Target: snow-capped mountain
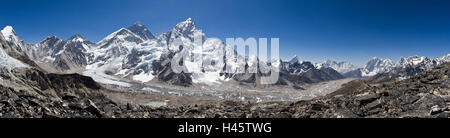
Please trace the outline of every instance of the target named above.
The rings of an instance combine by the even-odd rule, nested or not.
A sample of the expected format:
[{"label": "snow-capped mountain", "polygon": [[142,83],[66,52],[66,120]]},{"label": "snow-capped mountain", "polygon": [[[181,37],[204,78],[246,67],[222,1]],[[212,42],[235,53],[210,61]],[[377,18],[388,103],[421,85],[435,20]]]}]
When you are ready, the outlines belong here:
[{"label": "snow-capped mountain", "polygon": [[25,43],[21,40],[19,38],[12,26],[6,26],[1,30],[1,34],[2,34],[5,40],[10,46],[21,54],[24,55],[23,52],[26,51],[24,44]]},{"label": "snow-capped mountain", "polygon": [[84,67],[87,63],[84,51],[85,52],[89,51],[94,44],[91,42],[85,39],[80,35],[75,35],[66,40],[62,40],[55,36],[48,37],[39,43],[37,44],[28,44],[26,52],[30,59],[31,59],[38,63],[40,67],[50,72],[77,72],[84,69]]},{"label": "snow-capped mountain", "polygon": [[4,27],[1,31],[1,32],[3,36],[6,41],[12,41],[17,42],[19,41],[18,37],[15,32],[12,26],[8,26]]},{"label": "snow-capped mountain", "polygon": [[442,64],[450,61],[450,54],[445,55],[447,56],[443,56],[436,59],[436,60],[438,64]]},{"label": "snow-capped mountain", "polygon": [[[13,28],[14,27],[8,26],[7,26],[0,33],[2,41],[2,50],[8,55],[14,59],[9,58],[4,54],[3,53],[3,57],[5,57],[5,61],[4,65],[12,66],[10,67],[6,67],[12,69],[11,67],[15,67],[12,65],[15,65],[22,66],[17,63],[19,62],[14,62],[17,60],[24,64],[28,66],[35,67],[40,69],[36,63],[34,61],[30,60],[26,52],[27,52],[28,48],[24,43],[22,40],[20,40]],[[6,61],[11,61],[11,64],[6,63]]]},{"label": "snow-capped mountain", "polygon": [[[170,31],[154,36],[146,26],[140,23],[136,23],[128,27],[119,29],[96,43],[92,43],[80,35],[75,35],[66,40],[62,40],[55,36],[48,37],[38,44],[24,44],[11,26],[7,26],[0,32],[11,48],[6,48],[6,53],[15,53],[17,59],[30,59],[37,63],[39,67],[49,72],[74,72],[93,77],[98,82],[129,87],[131,82],[146,83],[157,81],[186,86],[193,84],[218,84],[232,80],[240,82],[256,84],[260,77],[266,74],[260,71],[269,69],[261,65],[268,64],[261,61],[254,55],[247,56],[241,55],[232,47],[217,39],[208,39],[202,31],[197,29],[193,20],[190,18],[177,24]],[[293,84],[310,83],[343,78],[343,75],[347,77],[372,77],[395,71],[399,77],[408,77],[446,62],[450,59],[450,55],[434,59],[423,57],[415,57],[402,58],[395,64],[389,59],[372,58],[364,68],[357,68],[348,62],[337,62],[330,60],[314,64],[307,61],[300,61],[297,56],[287,61],[272,62],[273,67],[280,69],[280,84]],[[173,70],[170,63],[181,54],[187,54],[187,60],[179,63],[186,65],[180,74]],[[236,71],[243,69],[247,71],[242,73]],[[250,73],[257,69],[257,73]],[[197,64],[196,60],[203,62]],[[199,42],[204,44],[199,47]],[[216,56],[225,54],[226,56]],[[225,73],[230,71],[235,73]]]},{"label": "snow-capped mountain", "polygon": [[[271,66],[261,66],[256,63],[268,64],[260,60],[254,55],[245,56],[239,54],[234,48],[217,39],[208,39],[202,31],[196,28],[194,21],[190,17],[188,19],[177,24],[170,31],[154,36],[144,24],[137,23],[125,28],[121,28],[105,37],[97,43],[92,43],[80,35],[75,35],[66,40],[63,40],[55,36],[48,37],[38,44],[30,44],[24,45],[24,55],[29,55],[30,59],[38,63],[38,66],[49,72],[67,73],[70,72],[82,73],[84,75],[91,76],[95,81],[103,83],[128,87],[133,83],[148,83],[156,81],[179,85],[188,86],[192,84],[208,84],[206,85],[218,84],[232,80],[240,82],[255,84],[259,83],[260,77],[265,74],[260,70],[269,70],[269,68],[279,68],[283,75],[280,76],[283,84],[292,84],[311,83],[328,80],[342,78],[342,76],[333,69],[324,67],[320,69],[315,68],[311,62],[303,61],[294,58],[289,62],[281,61],[272,63]],[[181,54],[187,54],[187,60],[182,62],[185,66],[181,73],[176,73],[171,66],[171,61]],[[11,40],[19,40],[14,31],[7,28],[4,32],[10,36]],[[202,63],[193,62],[200,59]],[[246,72],[237,72],[241,70],[246,70]],[[216,56],[226,54],[226,56]],[[257,70],[258,72],[252,73]]]},{"label": "snow-capped mountain", "polygon": [[358,68],[357,67],[349,62],[345,61],[341,62],[337,62],[332,60],[328,60],[318,63],[315,64],[316,68],[320,68],[327,67],[332,68],[342,74],[344,74],[346,73],[354,70]]},{"label": "snow-capped mountain", "polygon": [[316,68],[311,62],[307,61],[300,61],[297,56],[294,56],[291,60],[287,61],[282,61],[281,63],[282,67],[281,72],[285,71],[294,76],[297,80],[301,80],[301,82],[313,83],[323,81],[340,79],[344,78],[341,74],[332,68],[326,67]]},{"label": "snow-capped mountain", "polygon": [[[130,80],[145,83],[153,80],[157,75],[160,80],[168,82],[179,82],[179,80],[168,80],[179,78],[173,75],[167,76],[174,73],[170,70],[171,66],[166,63],[170,62],[174,55],[180,52],[182,48],[189,54],[196,52],[194,41],[194,36],[199,35],[201,39],[205,35],[196,29],[194,23],[190,18],[185,21],[179,23],[170,31],[154,37],[143,24],[137,23],[127,28],[122,28],[106,37],[97,44],[97,47],[88,52],[89,58],[89,64],[86,68],[85,75],[91,76],[99,82],[116,84],[122,80]],[[208,73],[204,73],[192,74],[193,81],[200,83],[216,82],[219,74]],[[208,51],[208,47],[211,53],[203,52],[203,58],[213,60],[218,57],[214,55],[214,49],[218,48],[222,43],[218,44],[213,41],[204,41],[204,51]],[[201,67],[193,62],[186,62],[189,71]],[[174,40],[181,43],[174,45]],[[163,55],[165,59],[159,60]]]},{"label": "snow-capped mountain", "polygon": [[433,68],[439,65],[450,61],[450,53],[448,55],[433,59],[433,58],[424,57],[412,56],[405,58],[401,58],[394,64],[391,60],[387,59],[382,59],[374,57],[368,62],[364,68],[359,68],[349,72],[342,74],[346,77],[351,77],[358,78],[363,77],[368,78],[374,82],[382,82],[394,80],[399,80],[403,79],[408,78],[422,72]]},{"label": "snow-capped mountain", "polygon": [[[126,80],[137,81],[143,83],[149,82],[157,78],[157,80],[183,85],[187,85],[192,83],[209,84],[219,84],[224,81],[234,80],[238,81],[254,80],[250,82],[255,84],[254,78],[259,76],[252,73],[238,75],[234,73],[224,73],[225,70],[238,71],[241,67],[248,70],[261,69],[256,63],[260,62],[256,56],[248,56],[242,57],[243,60],[238,60],[239,55],[235,55],[236,51],[231,46],[225,45],[222,41],[215,39],[208,39],[202,31],[197,29],[193,20],[190,18],[175,25],[173,29],[168,32],[158,35],[154,38],[144,39],[140,32],[148,30],[143,24],[135,24],[127,28],[122,28],[104,38],[92,49],[87,53],[89,61],[84,74],[92,77],[103,83],[116,84],[121,81]],[[311,62],[303,62],[305,63],[283,64],[285,69],[291,74],[299,75],[306,72],[310,69],[316,70]],[[171,68],[170,61],[178,54],[184,53],[189,55],[184,63],[186,68],[181,75],[177,75]],[[204,43],[202,47],[194,40],[198,38]],[[324,80],[337,77],[323,77],[317,80]],[[200,60],[204,63],[198,64],[194,60]],[[218,56],[223,54],[227,54],[227,58]],[[317,73],[309,76],[313,78]],[[325,71],[318,74],[327,74]],[[190,76],[189,80],[184,76]],[[149,31],[145,34],[151,34]]]},{"label": "snow-capped mountain", "polygon": [[449,55],[448,55],[434,59],[422,56],[422,57],[415,56],[411,56],[406,58],[400,58],[396,65],[392,70],[392,71],[387,72],[378,74],[370,78],[372,81],[377,82],[381,82],[393,80],[402,80],[418,74],[425,71],[433,68],[443,63],[450,61],[449,59]]},{"label": "snow-capped mountain", "polygon": [[72,45],[77,48],[82,50],[84,52],[91,50],[89,49],[95,44],[93,43],[88,40],[86,40],[83,36],[76,34],[78,35],[75,35],[71,37],[67,40],[67,43],[70,45]]},{"label": "snow-capped mountain", "polygon": [[75,70],[83,69],[86,64],[84,53],[94,44],[89,41],[85,39],[80,35],[75,35],[71,37],[65,41],[60,39],[55,36],[48,37],[44,40],[37,44],[26,44],[21,40],[19,38],[14,30],[12,26],[7,26],[1,31],[2,35],[6,36],[5,39],[17,55],[21,57],[20,59],[27,59],[35,61],[39,67],[46,70],[50,72],[63,72],[67,73],[74,72],[78,72]]},{"label": "snow-capped mountain", "polygon": [[396,65],[396,67],[406,68],[409,67],[418,66],[423,68],[424,69],[429,69],[435,67],[438,63],[435,59],[431,59],[427,57],[421,56],[423,57],[414,56],[410,56],[412,57],[404,58],[400,58],[400,59]]},{"label": "snow-capped mountain", "polygon": [[139,22],[136,22],[136,23],[129,27],[127,29],[134,33],[142,38],[142,39],[147,40],[155,39],[155,36],[150,32],[146,26]]},{"label": "snow-capped mountain", "polygon": [[376,75],[382,73],[388,72],[392,70],[395,66],[395,64],[389,59],[383,59],[375,57],[369,61],[361,71],[362,74],[360,75],[363,77],[368,77]]},{"label": "snow-capped mountain", "polygon": [[[8,47],[7,41],[11,41],[11,39],[7,40],[3,35],[3,30],[1,34],[0,32],[0,46],[1,44],[0,51],[0,70],[1,72],[5,72],[7,73],[11,71],[12,69],[22,67],[27,67],[29,66],[16,59],[10,56],[9,55],[4,49],[6,47]],[[1,81],[1,76],[0,79]]]},{"label": "snow-capped mountain", "polygon": [[295,54],[295,56],[291,58],[291,60],[283,62],[282,61],[282,65],[283,69],[287,71],[292,74],[301,74],[306,72],[312,69],[316,69],[314,65],[310,62],[306,61],[299,61],[297,56]]},{"label": "snow-capped mountain", "polygon": [[[119,85],[124,86],[129,86],[128,83],[123,82],[123,80],[128,79],[143,82],[147,82],[153,79],[154,77],[151,73],[152,70],[151,65],[151,61],[158,59],[164,49],[159,44],[145,26],[139,23],[137,23],[127,28],[134,30],[132,31],[126,28],[122,28],[112,33],[97,43],[95,47],[94,47],[86,53],[88,61],[88,64],[83,74],[92,77],[97,81],[102,83]],[[137,32],[138,34],[134,33],[133,31]]]}]

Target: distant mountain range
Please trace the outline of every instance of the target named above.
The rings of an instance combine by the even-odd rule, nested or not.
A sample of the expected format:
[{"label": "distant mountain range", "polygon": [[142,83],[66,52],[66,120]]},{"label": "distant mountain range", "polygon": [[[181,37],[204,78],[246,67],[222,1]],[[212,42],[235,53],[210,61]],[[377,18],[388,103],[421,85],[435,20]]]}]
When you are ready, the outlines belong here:
[{"label": "distant mountain range", "polygon": [[426,70],[436,67],[436,66],[450,61],[450,54],[434,59],[426,57],[411,56],[406,58],[402,58],[396,63],[389,59],[384,59],[375,57],[368,61],[366,65],[362,68],[357,68],[353,65],[347,62],[337,62],[330,60],[324,62],[314,64],[318,68],[325,67],[329,67],[335,69],[346,77],[361,78],[369,78],[374,79],[378,78],[383,75],[391,74],[390,80],[399,80],[407,78],[415,75]]},{"label": "distant mountain range", "polygon": [[[5,27],[1,32],[4,39],[16,56],[34,61],[36,68],[55,73],[78,73],[92,77],[96,82],[124,87],[130,87],[136,83],[164,83],[185,86],[189,86],[193,84],[212,85],[236,81],[242,84],[260,86],[259,80],[268,73],[261,73],[264,68],[255,63],[268,64],[255,57],[245,56],[246,61],[240,61],[236,59],[216,56],[221,52],[229,51],[225,54],[235,54],[234,49],[220,41],[208,39],[204,43],[202,61],[214,62],[215,66],[204,66],[189,62],[184,63],[188,71],[201,68],[202,72],[192,73],[187,72],[175,73],[171,68],[170,62],[175,54],[180,53],[183,49],[192,54],[196,52],[194,40],[194,36],[200,36],[206,38],[205,34],[197,29],[193,20],[190,18],[175,25],[173,29],[158,35],[153,35],[147,27],[140,23],[136,23],[126,28],[121,28],[96,43],[91,42],[80,35],[74,35],[65,41],[55,36],[51,36],[36,44],[25,44],[18,36],[11,26]],[[310,83],[339,79],[347,77],[368,78],[383,80],[404,79],[443,63],[448,62],[450,58],[450,54],[436,59],[432,59],[425,57],[415,57],[401,58],[397,64],[388,59],[372,58],[364,68],[358,68],[348,62],[338,62],[330,60],[318,63],[313,63],[306,61],[300,61],[296,56],[287,61],[281,60],[272,62],[272,66],[280,69],[280,80],[274,85],[284,85],[295,86]],[[239,68],[252,69],[258,69],[258,73],[224,73],[225,67],[235,69]],[[30,64],[20,64],[13,58],[7,58],[1,62],[9,62],[4,65],[26,66]],[[183,40],[179,46],[170,45],[177,39]],[[391,74],[389,78],[383,77],[383,74]]]}]

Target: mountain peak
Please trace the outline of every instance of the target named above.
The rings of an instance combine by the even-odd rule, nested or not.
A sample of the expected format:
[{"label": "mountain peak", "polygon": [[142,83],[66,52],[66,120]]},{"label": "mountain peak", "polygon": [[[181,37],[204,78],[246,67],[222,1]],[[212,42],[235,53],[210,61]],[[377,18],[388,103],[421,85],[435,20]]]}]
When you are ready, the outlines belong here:
[{"label": "mountain peak", "polygon": [[49,36],[45,38],[41,43],[44,43],[48,41],[56,41],[61,40],[56,36]]},{"label": "mountain peak", "polygon": [[5,27],[1,30],[3,34],[8,33],[13,33],[14,31],[13,27],[8,25],[8,26]]},{"label": "mountain peak", "polygon": [[391,71],[395,66],[395,64],[389,59],[385,59],[374,57],[365,65],[365,66],[363,69],[362,76],[366,77],[371,76],[373,76],[380,73],[383,73]]},{"label": "mountain peak", "polygon": [[105,38],[103,39],[111,39],[119,35],[126,35],[131,34],[136,35],[129,30],[125,28],[120,28],[120,29],[112,33]]},{"label": "mountain peak", "polygon": [[141,22],[135,22],[132,26],[145,27]]},{"label": "mountain peak", "polygon": [[6,40],[9,41],[19,41],[19,40],[17,36],[15,31],[14,31],[13,27],[8,25],[9,26],[4,27],[1,31],[1,32]]},{"label": "mountain peak", "polygon": [[196,29],[195,24],[191,18],[188,18],[188,19],[184,21],[177,24],[174,29],[184,34],[189,33],[191,33],[195,31]]},{"label": "mountain peak", "polygon": [[135,22],[133,25],[128,27],[127,29],[139,36],[143,39],[146,40],[154,39],[155,37],[148,29],[146,26],[139,22]]},{"label": "mountain peak", "polygon": [[192,22],[193,24],[192,18],[188,17],[190,18],[187,18],[185,22],[190,22],[191,23]]},{"label": "mountain peak", "polygon": [[447,54],[447,55],[440,57],[436,59],[439,64],[441,64],[446,62],[450,62],[450,54]]},{"label": "mountain peak", "polygon": [[294,55],[289,62],[292,64],[294,63],[298,63],[299,61],[297,55]]},{"label": "mountain peak", "polygon": [[78,42],[82,42],[86,41],[86,39],[80,35],[78,34],[76,34],[72,36],[67,40],[69,41]]},{"label": "mountain peak", "polygon": [[144,38],[143,38],[135,33],[131,31],[130,30],[125,28],[122,28],[110,34],[98,42],[97,45],[102,46],[116,40],[118,41],[125,42],[123,41],[130,42],[140,43],[144,41]]},{"label": "mountain peak", "polygon": [[400,58],[400,60],[398,62],[398,66],[403,66],[403,67],[411,65],[425,64],[433,62],[432,60],[427,57],[424,56],[420,57],[416,55],[417,56],[412,56],[405,58]]}]

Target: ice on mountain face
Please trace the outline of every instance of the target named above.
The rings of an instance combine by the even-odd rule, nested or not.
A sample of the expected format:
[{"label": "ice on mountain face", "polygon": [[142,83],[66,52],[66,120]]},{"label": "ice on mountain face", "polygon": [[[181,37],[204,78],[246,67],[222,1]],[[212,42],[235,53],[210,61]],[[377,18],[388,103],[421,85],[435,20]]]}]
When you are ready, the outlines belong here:
[{"label": "ice on mountain face", "polygon": [[8,26],[5,27],[5,28],[1,30],[1,33],[6,41],[8,42],[13,49],[17,50],[20,54],[24,55],[24,50],[25,52],[26,48],[24,45],[23,41],[20,40],[13,28],[14,27]]},{"label": "ice on mountain face", "polygon": [[[220,84],[220,80],[225,80],[225,77],[221,74],[226,63],[228,67],[236,67],[236,61],[232,59],[228,59],[224,63],[224,57],[219,55],[224,55],[227,48],[229,50],[233,48],[228,47],[221,41],[217,39],[206,39],[205,34],[203,34],[201,30],[196,30],[195,25],[191,18],[179,23],[169,32],[161,35],[156,38],[158,39],[162,39],[162,44],[169,46],[169,51],[179,52],[180,50],[185,51],[187,55],[184,64],[188,71],[192,73],[191,77],[194,84],[195,83],[200,83],[210,85],[216,84]],[[198,45],[194,39],[202,39],[203,45]]]},{"label": "ice on mountain face", "polygon": [[[221,74],[225,65],[223,54],[224,56],[224,51],[225,45],[220,41],[216,39],[208,39],[204,42],[203,47],[199,46],[195,46],[198,48],[203,48],[191,51],[196,54],[200,54],[203,56],[199,58],[203,61],[199,64],[192,63],[190,62],[186,62],[186,67],[188,67],[188,70],[197,71],[197,72],[193,73],[191,77],[193,82],[196,83],[201,83],[209,85],[218,84],[220,84],[220,80],[225,80],[225,77]],[[198,72],[199,71],[205,71],[203,72]]]},{"label": "ice on mountain face", "polygon": [[82,36],[78,35],[76,35],[72,36],[72,37],[68,39],[68,41],[75,42],[85,42],[86,41]]},{"label": "ice on mountain face", "polygon": [[326,68],[328,67],[333,69],[339,72],[340,73],[346,73],[350,71],[356,70],[357,68],[357,67],[350,63],[345,61],[341,62],[338,62],[330,60],[326,60],[326,61],[320,63],[316,63],[315,66],[316,68],[320,69],[325,67]]},{"label": "ice on mountain face", "polygon": [[401,58],[397,64],[397,66],[408,66],[408,65],[412,66],[413,65],[417,65],[423,62],[425,62],[423,61],[427,58],[426,57],[422,57],[413,56],[406,58]]},{"label": "ice on mountain face", "polygon": [[125,87],[131,87],[131,84],[121,81],[118,79],[112,76],[104,74],[104,73],[96,71],[97,70],[89,70],[84,72],[83,71],[83,75],[89,76],[93,78],[95,81],[100,83],[107,84],[115,85]]},{"label": "ice on mountain face", "polygon": [[122,28],[117,31],[109,35],[99,42],[98,42],[96,47],[88,51],[87,53],[90,57],[89,65],[98,62],[103,62],[106,60],[112,60],[118,57],[124,56],[128,55],[130,51],[134,48],[139,46],[139,44],[143,42],[142,38],[141,38],[127,29],[123,28]]},{"label": "ice on mountain face", "polygon": [[122,28],[109,35],[103,39],[99,42],[97,44],[99,47],[104,48],[105,48],[106,45],[110,45],[112,43],[120,43],[118,44],[125,42],[129,42],[138,44],[144,41],[143,40],[140,36],[139,36],[135,34],[129,30],[124,28]]},{"label": "ice on mountain face", "polygon": [[126,76],[131,73],[133,74],[139,72],[137,75],[133,75],[132,78],[137,81],[143,82],[147,82],[153,79],[155,77],[151,74],[153,73],[152,64],[154,62],[160,59],[161,55],[166,52],[164,47],[161,47],[157,42],[152,40],[153,41],[147,41],[133,48],[133,50],[126,57],[121,68],[118,72],[117,74],[121,74],[124,76]]},{"label": "ice on mountain face", "polygon": [[372,60],[370,60],[362,70],[362,74],[360,74],[364,77],[368,77],[376,75],[381,73],[385,73],[391,71],[395,66],[393,62],[391,60],[387,59],[382,59],[374,57]]},{"label": "ice on mountain face", "polygon": [[13,41],[19,41],[19,40],[12,26],[6,26],[2,31],[1,29],[1,34],[2,32],[4,39],[5,37],[5,40],[10,42]]},{"label": "ice on mountain face", "polygon": [[75,35],[71,37],[66,41],[81,43],[85,43],[84,42],[90,43],[90,42],[80,35]]},{"label": "ice on mountain face", "polygon": [[[122,80],[115,77],[125,77],[130,76],[132,81],[145,82],[150,82],[155,76],[152,75],[153,71],[152,66],[153,62],[160,59],[161,55],[165,52],[165,48],[161,41],[150,37],[154,37],[143,24],[137,23],[127,28],[122,28],[106,37],[99,42],[98,42],[96,47],[91,49],[87,53],[90,57],[89,63],[86,67],[86,71],[98,72],[102,72],[105,70],[112,72],[108,74],[103,74],[100,76],[109,80],[105,83],[111,83],[111,76],[113,81],[112,83],[116,84]],[[119,84],[126,87],[128,85]]]},{"label": "ice on mountain face", "polygon": [[414,59],[413,64],[416,65],[420,63],[423,62],[424,58],[423,57],[417,60],[415,60]]},{"label": "ice on mountain face", "polygon": [[425,57],[412,56],[407,58],[402,58],[398,61],[397,66],[397,67],[401,68],[416,67],[420,68],[424,70],[432,68],[438,65],[438,61],[434,60],[436,59],[432,59]]},{"label": "ice on mountain face", "polygon": [[74,46],[82,50],[83,51],[88,51],[93,45],[93,43],[87,40],[83,37],[80,35],[75,35],[71,37],[67,40],[66,45],[73,46]]},{"label": "ice on mountain face", "polygon": [[109,70],[120,67],[121,63],[121,59],[124,57],[121,57],[117,58],[105,65],[101,66],[98,65],[103,63],[97,63],[90,65],[86,66],[86,71],[83,72],[83,75],[89,76],[93,78],[96,81],[101,83],[115,85],[125,87],[131,87],[131,84],[121,81],[121,79],[117,78],[116,77],[106,73],[107,70]]},{"label": "ice on mountain face", "polygon": [[62,53],[64,49],[64,40],[62,40],[55,36],[51,36],[49,37],[48,37],[39,43],[32,47],[35,51],[33,52],[36,52],[30,55],[32,55],[36,54],[40,56],[35,58],[38,59],[41,57],[50,55],[52,56],[57,53]]},{"label": "ice on mountain face", "polygon": [[376,58],[375,58],[368,62],[368,63],[365,68],[360,71],[363,73],[361,73],[363,77],[368,77],[383,73],[391,72],[399,75],[399,77],[394,79],[399,80],[400,80],[408,78],[426,70],[433,68],[443,63],[448,62],[450,58],[450,54],[446,55],[448,56],[445,56],[434,59],[429,58],[424,56],[421,57],[417,56],[412,56],[405,58],[400,58],[398,62],[394,64],[389,60],[384,60]]},{"label": "ice on mountain face", "polygon": [[220,81],[227,81],[224,76],[222,76],[221,77],[220,72],[206,72],[202,73],[192,73],[191,77],[194,84],[195,83],[200,83],[210,85],[221,84]]},{"label": "ice on mountain face", "polygon": [[37,44],[28,44],[25,52],[30,59],[36,61],[40,67],[50,72],[62,72],[73,71],[81,69],[87,64],[86,52],[88,51],[93,44],[79,35],[75,35],[66,40],[62,40],[55,36],[48,37],[39,43]]},{"label": "ice on mountain face", "polygon": [[135,75],[133,76],[133,80],[139,81],[141,82],[145,82],[143,83],[151,81],[154,77],[151,73],[153,72],[146,73],[144,72],[139,73],[141,74]]},{"label": "ice on mountain face", "polygon": [[442,64],[450,61],[450,54],[445,55],[447,56],[443,56],[436,59],[436,61],[439,63],[437,64]]},{"label": "ice on mountain face", "polygon": [[174,51],[179,51],[181,45],[184,49],[185,48],[190,50],[199,45],[194,43],[194,39],[205,38],[205,34],[200,30],[196,30],[196,28],[194,22],[190,19],[186,20],[186,21],[178,23],[170,32],[166,33],[159,38],[165,39],[162,41],[166,41],[168,46],[169,46],[169,50]]},{"label": "ice on mountain face", "polygon": [[[6,53],[3,49],[3,48],[0,47],[0,66],[2,70],[6,69],[8,72],[15,68],[24,67],[28,67],[28,66],[24,64],[20,61],[14,58],[13,58]],[[3,35],[0,35],[1,38],[0,38],[3,42],[4,38]]]},{"label": "ice on mountain face", "polygon": [[196,30],[195,24],[192,20],[191,18],[188,18],[186,21],[179,23],[175,26],[174,30],[176,30],[183,34],[187,34],[192,33]]},{"label": "ice on mountain face", "polygon": [[[226,81],[227,79],[220,73],[223,73],[225,64],[227,68],[230,68],[226,71],[235,72],[241,67],[245,67],[245,60],[243,61],[237,60],[237,56],[236,58],[233,47],[225,45],[223,42],[217,39],[207,39],[201,30],[196,30],[195,25],[191,18],[179,23],[169,32],[158,36],[157,39],[161,39],[162,44],[168,46],[170,51],[178,53],[182,50],[187,53],[186,59],[184,62],[187,71],[192,73],[191,78],[193,83],[200,83],[209,85],[216,84],[220,84],[220,80]],[[247,63],[252,67],[256,68],[256,58],[250,56]],[[194,40],[202,39],[203,45],[198,45]],[[227,54],[226,59],[224,59],[225,55],[223,54]],[[194,62],[196,61],[202,61],[200,62]]]},{"label": "ice on mountain face", "polygon": [[224,66],[225,66],[224,57],[223,57],[225,53],[224,54],[224,49],[225,45],[219,40],[215,39],[208,39],[204,42],[202,52],[201,54],[203,55],[203,70],[207,72],[213,72],[222,71]]},{"label": "ice on mountain face", "polygon": [[0,49],[0,66],[3,68],[8,70],[9,72],[12,69],[22,67],[29,67],[18,60],[9,56],[1,47]]}]

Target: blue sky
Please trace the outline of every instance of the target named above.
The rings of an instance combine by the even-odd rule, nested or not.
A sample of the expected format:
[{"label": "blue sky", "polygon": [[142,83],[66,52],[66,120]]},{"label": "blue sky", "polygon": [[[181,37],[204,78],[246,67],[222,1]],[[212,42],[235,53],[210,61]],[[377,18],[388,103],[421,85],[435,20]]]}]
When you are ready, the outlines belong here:
[{"label": "blue sky", "polygon": [[177,23],[191,17],[199,28],[209,37],[216,37],[223,40],[227,37],[276,37],[280,38],[280,54],[282,58],[289,58],[296,54],[303,60],[318,61],[329,59],[340,61],[349,61],[359,65],[363,64],[373,56],[394,59],[415,55],[433,57],[442,56],[450,52],[450,1],[426,0],[421,1],[407,0],[251,0],[129,0],[40,0],[3,0],[0,9],[0,26],[12,25],[21,38],[27,43],[36,43],[51,35],[66,39],[75,34],[81,34],[91,41],[96,42],[109,34],[122,27],[126,27],[138,21],[146,25],[155,35],[168,31]]}]

